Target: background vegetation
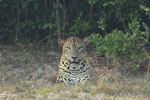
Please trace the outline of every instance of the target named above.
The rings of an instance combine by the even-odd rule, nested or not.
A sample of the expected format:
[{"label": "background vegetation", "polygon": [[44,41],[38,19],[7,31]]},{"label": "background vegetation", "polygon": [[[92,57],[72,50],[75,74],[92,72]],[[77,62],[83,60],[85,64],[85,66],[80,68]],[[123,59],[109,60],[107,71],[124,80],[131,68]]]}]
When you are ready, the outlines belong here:
[{"label": "background vegetation", "polygon": [[16,43],[20,42],[25,43],[47,43],[53,45],[57,42],[57,39],[61,37],[76,36],[82,37],[86,36],[91,35],[91,40],[96,46],[98,51],[103,52],[105,55],[110,56],[116,59],[123,59],[127,61],[133,62],[132,66],[135,68],[139,67],[140,62],[144,60],[145,61],[149,59],[149,50],[148,48],[150,40],[150,0],[0,0],[0,43]]}]

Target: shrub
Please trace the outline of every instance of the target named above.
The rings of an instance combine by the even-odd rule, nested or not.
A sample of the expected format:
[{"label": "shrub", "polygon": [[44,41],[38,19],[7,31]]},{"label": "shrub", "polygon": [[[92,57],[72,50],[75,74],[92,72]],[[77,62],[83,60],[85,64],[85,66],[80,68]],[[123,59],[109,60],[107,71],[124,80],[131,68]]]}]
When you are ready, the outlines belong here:
[{"label": "shrub", "polygon": [[[120,30],[116,29],[111,31],[113,32],[109,33],[103,37],[98,34],[95,33],[91,34],[91,42],[95,44],[96,46],[96,50],[103,53],[107,56],[109,56],[120,61],[121,60],[129,61],[130,62],[134,62],[148,59],[150,54],[144,45],[148,43],[149,42],[150,32],[150,31],[147,25],[143,22],[141,27],[139,20],[138,22],[137,18],[133,19],[131,23],[128,24],[129,30],[130,28],[129,32],[124,32]],[[132,67],[137,68],[139,67],[139,64],[132,63]]]}]

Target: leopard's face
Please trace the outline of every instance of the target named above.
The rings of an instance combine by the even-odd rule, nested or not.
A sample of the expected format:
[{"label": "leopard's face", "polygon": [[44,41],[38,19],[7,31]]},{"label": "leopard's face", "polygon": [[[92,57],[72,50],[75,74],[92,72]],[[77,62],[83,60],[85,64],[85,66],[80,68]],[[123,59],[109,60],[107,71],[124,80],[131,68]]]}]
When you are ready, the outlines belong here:
[{"label": "leopard's face", "polygon": [[61,64],[62,64],[67,67],[68,70],[72,71],[76,71],[80,69],[82,68],[80,67],[84,67],[80,64],[82,63],[86,63],[84,62],[83,61],[84,57],[85,59],[86,53],[86,45],[87,43],[83,40],[75,37],[71,37],[69,38],[65,41],[63,41],[63,47],[61,60]]}]

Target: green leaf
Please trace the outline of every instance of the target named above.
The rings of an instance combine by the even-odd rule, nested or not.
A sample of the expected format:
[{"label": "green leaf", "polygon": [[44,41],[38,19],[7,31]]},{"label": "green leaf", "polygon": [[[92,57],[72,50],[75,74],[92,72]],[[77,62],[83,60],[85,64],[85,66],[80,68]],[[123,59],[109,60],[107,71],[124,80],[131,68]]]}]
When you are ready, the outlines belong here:
[{"label": "green leaf", "polygon": [[145,8],[144,10],[148,12],[150,11],[150,8]]},{"label": "green leaf", "polygon": [[141,66],[138,64],[132,64],[131,67],[135,69],[139,68]]},{"label": "green leaf", "polygon": [[112,1],[109,2],[105,3],[104,2],[103,7],[110,5],[114,5],[113,6],[116,4]]},{"label": "green leaf", "polygon": [[55,24],[47,23],[48,24],[44,24],[41,28],[42,29],[50,28],[51,29],[56,26]]},{"label": "green leaf", "polygon": [[93,5],[99,0],[88,0],[88,3],[92,5]]},{"label": "green leaf", "polygon": [[142,9],[145,9],[145,6],[144,5],[140,5],[141,10]]}]

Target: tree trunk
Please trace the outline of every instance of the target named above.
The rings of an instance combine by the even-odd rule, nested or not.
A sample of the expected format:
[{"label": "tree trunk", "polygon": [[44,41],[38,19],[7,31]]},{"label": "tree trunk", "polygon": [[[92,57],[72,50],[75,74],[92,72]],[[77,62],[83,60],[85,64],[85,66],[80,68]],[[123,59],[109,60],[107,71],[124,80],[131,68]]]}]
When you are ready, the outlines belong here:
[{"label": "tree trunk", "polygon": [[60,39],[60,33],[61,35],[60,30],[60,23],[59,10],[59,0],[56,0],[57,7],[56,10],[56,21],[58,34],[58,39]]}]

